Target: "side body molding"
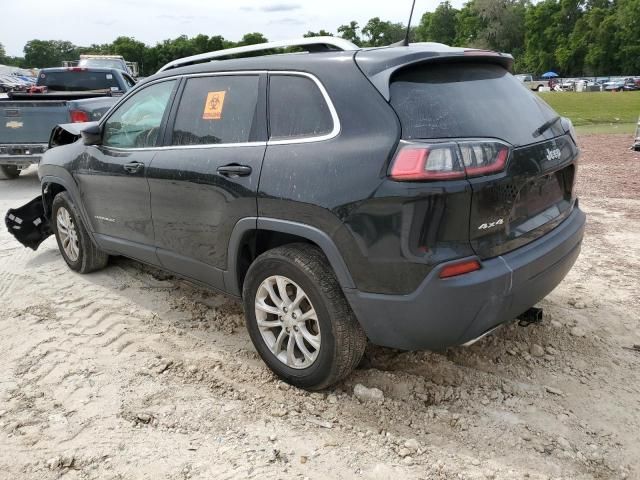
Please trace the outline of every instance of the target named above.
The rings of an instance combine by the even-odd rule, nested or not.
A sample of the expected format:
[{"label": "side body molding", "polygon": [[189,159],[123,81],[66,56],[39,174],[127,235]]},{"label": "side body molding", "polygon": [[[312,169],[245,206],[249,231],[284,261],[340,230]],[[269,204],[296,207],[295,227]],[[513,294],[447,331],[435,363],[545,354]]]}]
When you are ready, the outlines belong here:
[{"label": "side body molding", "polygon": [[262,230],[278,232],[302,237],[316,244],[322,249],[333,269],[340,284],[343,289],[355,289],[355,284],[343,259],[331,237],[324,232],[310,225],[284,220],[261,217],[248,217],[238,221],[231,235],[228,248],[228,268],[224,275],[225,290],[233,295],[242,296],[237,271],[237,261],[239,248],[244,235],[251,230]]}]

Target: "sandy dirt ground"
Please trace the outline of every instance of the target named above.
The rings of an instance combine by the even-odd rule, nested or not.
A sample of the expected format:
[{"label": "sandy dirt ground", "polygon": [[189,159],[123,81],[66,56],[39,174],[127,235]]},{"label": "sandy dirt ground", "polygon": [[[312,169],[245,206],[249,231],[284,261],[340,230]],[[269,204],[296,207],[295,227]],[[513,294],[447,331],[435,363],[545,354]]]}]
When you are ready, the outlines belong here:
[{"label": "sandy dirt ground", "polygon": [[[224,479],[231,478],[388,479],[640,479],[640,353],[632,350],[640,341],[640,154],[628,150],[631,136],[582,136],[583,157],[579,168],[581,204],[590,217],[581,257],[565,281],[543,303],[545,322],[527,327],[511,325],[469,348],[453,348],[441,353],[410,353],[370,347],[363,365],[348,380],[325,392],[310,393],[288,387],[273,376],[256,355],[245,330],[240,305],[233,300],[200,289],[126,259],[114,259],[106,270],[83,277],[68,270],[51,238],[36,253],[21,247],[2,229],[0,239],[0,479]],[[0,211],[26,202],[39,193],[36,172],[32,170],[16,181],[0,183]],[[353,393],[356,384],[382,389],[384,400],[363,402]]]}]

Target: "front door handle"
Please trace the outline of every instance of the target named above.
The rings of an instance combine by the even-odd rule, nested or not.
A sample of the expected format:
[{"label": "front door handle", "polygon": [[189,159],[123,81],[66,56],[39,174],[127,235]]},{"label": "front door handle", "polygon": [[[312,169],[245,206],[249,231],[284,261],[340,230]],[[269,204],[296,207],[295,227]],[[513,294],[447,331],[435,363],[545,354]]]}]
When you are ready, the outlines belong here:
[{"label": "front door handle", "polygon": [[249,176],[252,172],[252,167],[244,165],[230,164],[231,165],[222,166],[217,169],[217,172],[221,175],[229,177],[238,177]]},{"label": "front door handle", "polygon": [[138,162],[133,162],[126,164],[122,167],[129,173],[133,173],[131,174],[137,173],[145,167],[144,163]]}]

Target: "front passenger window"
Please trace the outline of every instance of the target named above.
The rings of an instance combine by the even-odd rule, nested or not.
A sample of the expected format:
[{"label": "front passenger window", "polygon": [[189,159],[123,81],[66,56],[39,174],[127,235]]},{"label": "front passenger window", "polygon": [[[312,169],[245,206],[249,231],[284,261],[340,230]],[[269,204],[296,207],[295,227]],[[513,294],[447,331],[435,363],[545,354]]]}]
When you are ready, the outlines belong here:
[{"label": "front passenger window", "polygon": [[139,91],[126,100],[104,124],[104,130],[103,145],[116,148],[143,148],[156,146],[160,127],[175,84],[175,80],[152,85]]}]

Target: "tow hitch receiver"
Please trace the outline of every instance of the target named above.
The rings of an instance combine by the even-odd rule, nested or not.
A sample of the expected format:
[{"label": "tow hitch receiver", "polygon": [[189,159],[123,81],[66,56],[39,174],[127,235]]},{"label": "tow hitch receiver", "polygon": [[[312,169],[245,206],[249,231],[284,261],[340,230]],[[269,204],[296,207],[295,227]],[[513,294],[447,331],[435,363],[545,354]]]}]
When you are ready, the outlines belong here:
[{"label": "tow hitch receiver", "polygon": [[543,318],[543,309],[534,307],[531,307],[526,311],[522,314],[518,316],[519,324],[521,326],[528,326],[532,324],[538,324],[542,322]]},{"label": "tow hitch receiver", "polygon": [[39,196],[23,206],[16,209],[10,209],[5,216],[5,223],[9,232],[23,245],[36,251],[41,243],[52,234],[49,221],[46,217],[44,209],[43,198]]}]

